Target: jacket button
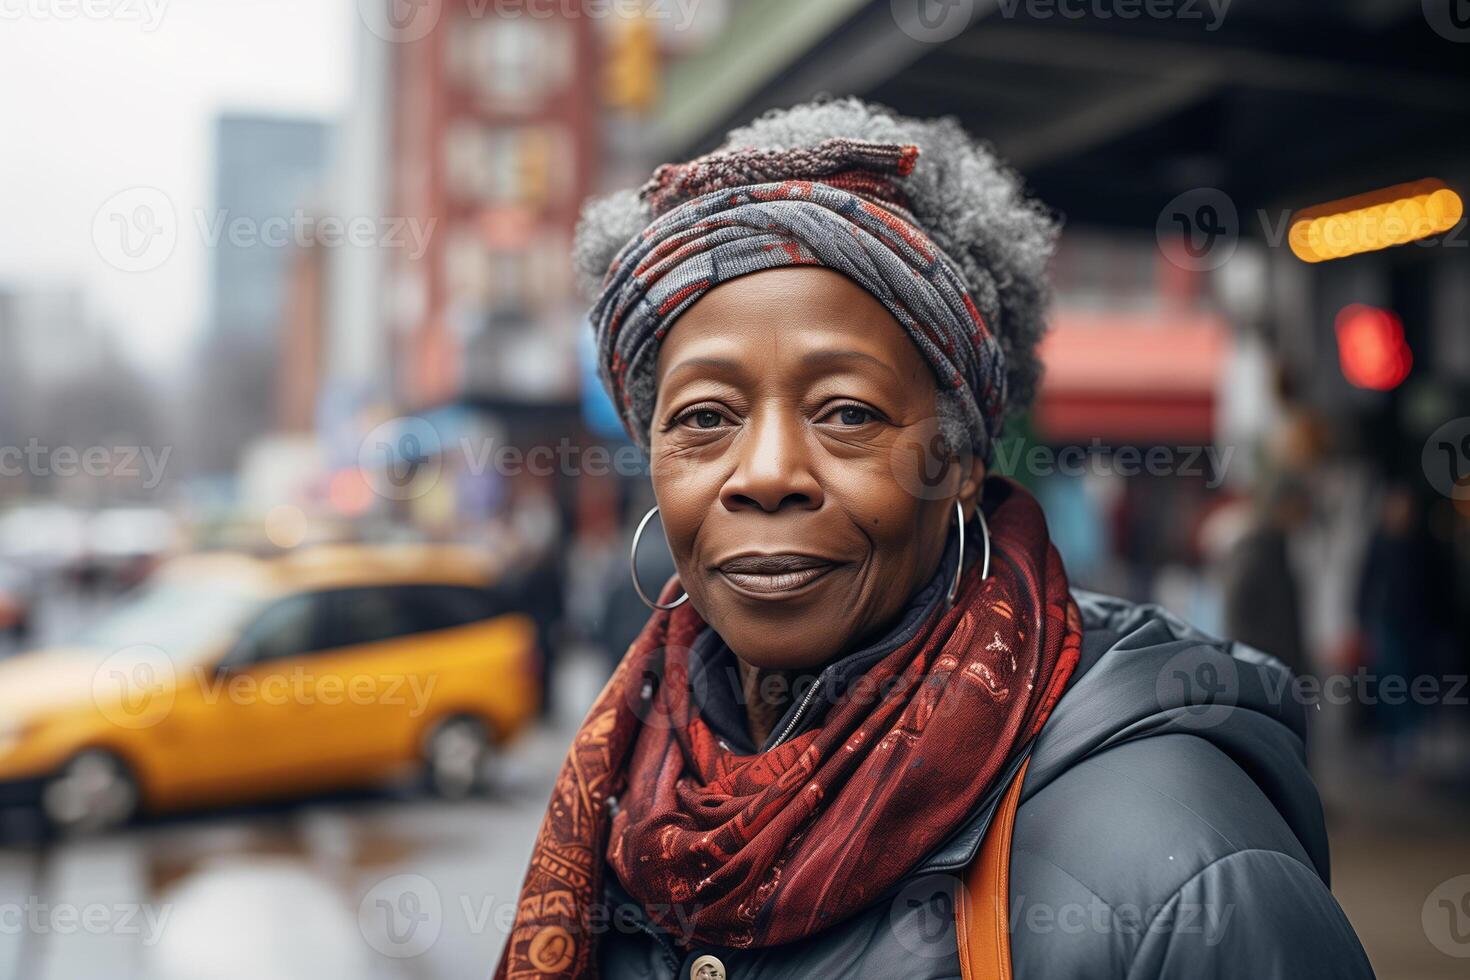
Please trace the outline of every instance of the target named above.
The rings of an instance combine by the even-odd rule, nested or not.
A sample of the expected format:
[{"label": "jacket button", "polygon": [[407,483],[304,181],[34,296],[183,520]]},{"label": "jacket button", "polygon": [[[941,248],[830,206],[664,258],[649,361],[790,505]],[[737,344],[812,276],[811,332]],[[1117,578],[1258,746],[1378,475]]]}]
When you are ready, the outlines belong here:
[{"label": "jacket button", "polygon": [[689,976],[690,980],[727,980],[727,975],[725,967],[722,961],[713,955],[702,955],[694,960],[690,967]]}]

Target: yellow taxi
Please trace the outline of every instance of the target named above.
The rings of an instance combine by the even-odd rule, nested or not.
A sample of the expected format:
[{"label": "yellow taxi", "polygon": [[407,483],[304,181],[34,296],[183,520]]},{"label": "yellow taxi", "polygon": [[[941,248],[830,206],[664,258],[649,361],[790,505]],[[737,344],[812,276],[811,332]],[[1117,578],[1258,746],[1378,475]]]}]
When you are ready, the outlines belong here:
[{"label": "yellow taxi", "polygon": [[0,660],[0,803],[39,806],[51,825],[63,830],[92,830],[124,823],[136,813],[257,800],[378,782],[411,771],[423,772],[433,790],[455,798],[481,786],[498,748],[529,723],[541,699],[533,621],[507,608],[504,596],[491,586],[496,572],[478,554],[453,547],[333,545],[267,558],[230,554],[189,555],[164,566],[140,591],[65,646]]}]

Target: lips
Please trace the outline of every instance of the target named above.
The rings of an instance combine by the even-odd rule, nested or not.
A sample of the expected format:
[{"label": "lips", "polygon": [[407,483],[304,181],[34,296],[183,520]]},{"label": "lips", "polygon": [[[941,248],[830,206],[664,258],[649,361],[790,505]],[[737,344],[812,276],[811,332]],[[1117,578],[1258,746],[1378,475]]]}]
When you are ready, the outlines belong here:
[{"label": "lips", "polygon": [[768,555],[744,555],[731,558],[720,564],[717,569],[725,579],[739,591],[763,598],[783,598],[800,592],[837,567],[839,563],[829,559],[801,554],[772,554]]}]

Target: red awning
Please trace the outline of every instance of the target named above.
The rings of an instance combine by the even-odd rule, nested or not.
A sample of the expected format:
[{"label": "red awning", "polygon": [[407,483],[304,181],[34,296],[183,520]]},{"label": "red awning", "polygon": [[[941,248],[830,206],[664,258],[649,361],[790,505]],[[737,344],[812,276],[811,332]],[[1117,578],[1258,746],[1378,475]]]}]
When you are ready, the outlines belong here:
[{"label": "red awning", "polygon": [[1209,313],[1094,313],[1063,309],[1054,316],[1052,328],[1041,346],[1046,373],[1034,417],[1039,436],[1050,442],[1085,442],[1097,437],[1107,442],[1176,442],[1209,443],[1214,437],[1216,392],[1229,349],[1230,332],[1223,318]]}]

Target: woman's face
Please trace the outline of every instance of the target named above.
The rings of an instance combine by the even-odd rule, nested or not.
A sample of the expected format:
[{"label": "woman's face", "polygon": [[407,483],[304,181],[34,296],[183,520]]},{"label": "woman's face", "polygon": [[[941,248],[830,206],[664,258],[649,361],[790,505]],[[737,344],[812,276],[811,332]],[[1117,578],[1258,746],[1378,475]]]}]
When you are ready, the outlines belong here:
[{"label": "woman's face", "polygon": [[657,396],[651,434],[652,480],[681,582],[695,608],[744,662],[766,670],[811,668],[826,663],[883,629],[937,569],[957,497],[970,515],[984,467],[937,456],[936,383],[928,364],[901,327],[880,303],[841,274],[819,267],[791,267],[750,274],[715,288],[686,311],[662,343],[657,364]]}]

